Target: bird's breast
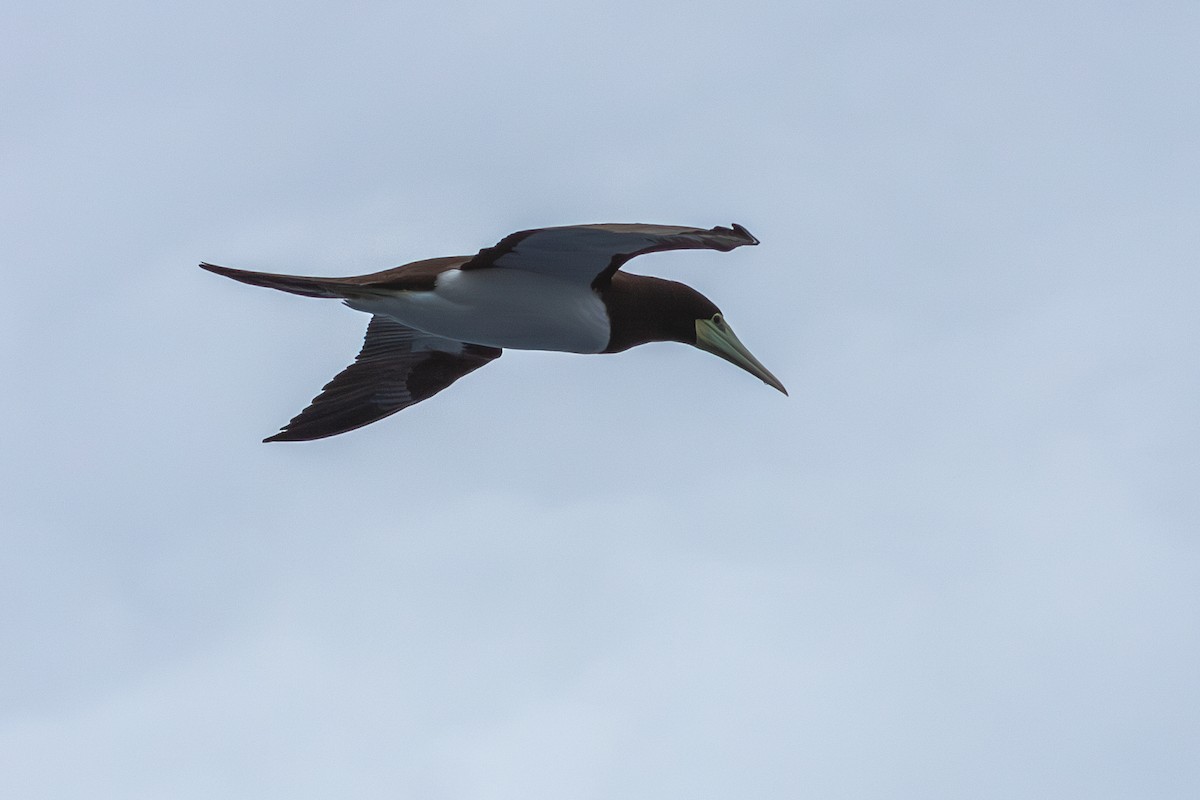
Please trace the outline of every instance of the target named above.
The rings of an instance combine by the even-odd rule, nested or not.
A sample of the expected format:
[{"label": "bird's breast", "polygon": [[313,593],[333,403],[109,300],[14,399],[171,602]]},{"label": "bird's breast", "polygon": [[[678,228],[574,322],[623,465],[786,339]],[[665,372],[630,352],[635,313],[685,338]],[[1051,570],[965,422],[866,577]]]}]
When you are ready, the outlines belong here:
[{"label": "bird's breast", "polygon": [[451,269],[439,275],[432,291],[402,291],[395,294],[347,301],[354,309],[388,316],[403,324],[431,334],[473,343],[503,348],[598,353],[607,347],[610,331],[609,317],[603,302],[591,287],[545,275],[513,269],[496,268],[466,271]]}]

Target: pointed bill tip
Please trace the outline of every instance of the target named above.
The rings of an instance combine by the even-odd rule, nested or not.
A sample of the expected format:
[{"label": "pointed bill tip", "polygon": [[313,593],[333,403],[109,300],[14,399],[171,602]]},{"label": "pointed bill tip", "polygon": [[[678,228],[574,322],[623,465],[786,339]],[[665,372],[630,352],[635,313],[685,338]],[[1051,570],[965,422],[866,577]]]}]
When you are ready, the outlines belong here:
[{"label": "pointed bill tip", "polygon": [[730,362],[762,380],[766,384],[775,388],[787,396],[788,392],[784,386],[740,341],[719,313],[711,319],[701,319],[696,321],[696,346]]},{"label": "pointed bill tip", "polygon": [[755,359],[757,366],[761,368],[761,372],[753,369],[747,369],[753,374],[760,378],[765,384],[777,390],[787,396],[789,396],[789,392],[779,379],[774,376],[771,372],[764,367]]}]

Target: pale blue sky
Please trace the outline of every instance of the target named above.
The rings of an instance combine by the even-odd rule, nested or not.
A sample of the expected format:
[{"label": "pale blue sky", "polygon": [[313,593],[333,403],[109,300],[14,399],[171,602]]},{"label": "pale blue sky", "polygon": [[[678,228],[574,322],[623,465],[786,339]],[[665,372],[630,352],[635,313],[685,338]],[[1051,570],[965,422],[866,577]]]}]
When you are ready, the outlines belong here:
[{"label": "pale blue sky", "polygon": [[[0,324],[5,430],[0,436],[0,796],[24,798],[920,798],[1194,798],[1200,790],[1200,321],[1200,55],[1200,9],[1193,3],[567,3],[117,4],[8,3],[0,31],[0,257],[8,299]],[[359,274],[430,256],[470,253],[519,228],[596,221],[747,226],[763,244],[729,253],[669,253],[640,258],[631,269],[685,280],[716,300],[749,347],[789,386],[788,399],[715,357],[666,343],[607,357],[512,352],[429,402],[349,435],[307,445],[260,445],[356,354],[367,318],[342,307],[234,284],[196,269],[197,261],[312,274]]]}]

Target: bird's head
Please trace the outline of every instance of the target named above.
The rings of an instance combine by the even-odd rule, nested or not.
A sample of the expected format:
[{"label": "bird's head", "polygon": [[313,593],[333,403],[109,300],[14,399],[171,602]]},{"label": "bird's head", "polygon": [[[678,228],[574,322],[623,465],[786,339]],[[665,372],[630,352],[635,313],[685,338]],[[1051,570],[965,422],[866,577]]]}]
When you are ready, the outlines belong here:
[{"label": "bird's head", "polygon": [[740,341],[717,306],[701,293],[683,283],[619,272],[602,292],[610,316],[611,332],[610,343],[604,352],[617,352],[651,341],[676,341],[688,344],[716,355],[745,370],[786,395],[786,388]]}]

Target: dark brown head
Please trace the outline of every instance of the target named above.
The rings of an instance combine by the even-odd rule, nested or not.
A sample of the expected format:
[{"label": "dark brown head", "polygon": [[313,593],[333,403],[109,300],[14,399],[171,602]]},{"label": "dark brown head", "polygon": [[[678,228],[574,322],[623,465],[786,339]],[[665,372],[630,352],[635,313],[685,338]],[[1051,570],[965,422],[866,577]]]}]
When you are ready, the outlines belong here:
[{"label": "dark brown head", "polygon": [[657,341],[677,341],[708,351],[744,369],[785,394],[787,390],[740,342],[729,327],[717,306],[697,291],[679,282],[617,271],[609,284],[598,289],[610,319],[610,339],[605,353],[620,352],[641,344]]}]

